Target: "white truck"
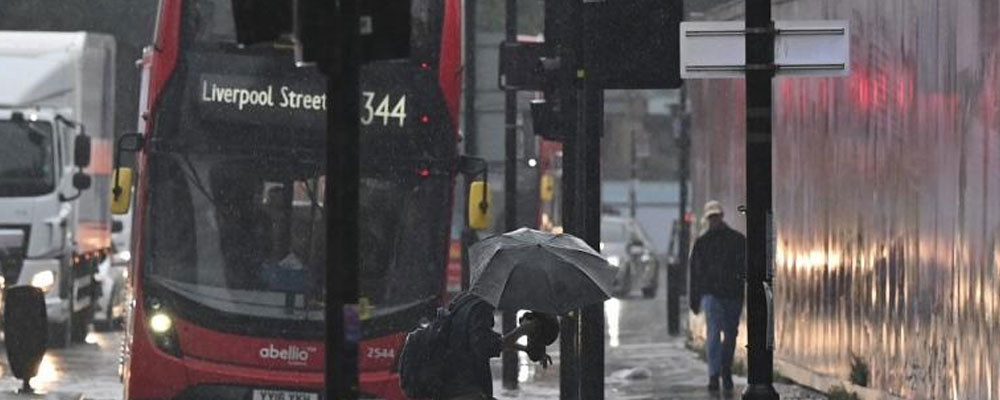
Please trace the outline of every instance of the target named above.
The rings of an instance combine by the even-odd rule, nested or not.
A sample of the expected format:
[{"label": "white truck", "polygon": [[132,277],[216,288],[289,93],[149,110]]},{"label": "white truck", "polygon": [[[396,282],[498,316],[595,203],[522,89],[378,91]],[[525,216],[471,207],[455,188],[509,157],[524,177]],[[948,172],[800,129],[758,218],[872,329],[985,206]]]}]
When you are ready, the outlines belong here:
[{"label": "white truck", "polygon": [[84,32],[26,32],[0,31],[0,266],[4,286],[33,285],[45,291],[50,344],[61,347],[84,339],[94,316],[95,302],[101,290],[95,279],[98,265],[111,254],[110,184],[114,117],[115,41],[111,36]]}]

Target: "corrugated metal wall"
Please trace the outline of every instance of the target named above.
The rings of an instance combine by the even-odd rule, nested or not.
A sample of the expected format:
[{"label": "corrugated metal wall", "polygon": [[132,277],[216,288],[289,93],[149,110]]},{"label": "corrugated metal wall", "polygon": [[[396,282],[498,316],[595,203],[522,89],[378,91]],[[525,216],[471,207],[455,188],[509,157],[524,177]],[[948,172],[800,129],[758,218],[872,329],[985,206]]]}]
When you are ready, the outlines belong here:
[{"label": "corrugated metal wall", "polygon": [[[848,78],[780,78],[775,81],[774,205],[778,231],[776,299],[778,357],[821,373],[848,378],[852,353],[871,366],[871,386],[911,398],[1000,399],[1000,0],[776,0],[775,19],[848,19],[851,25],[852,75]],[[744,201],[744,92],[742,79],[689,82],[693,108],[693,178],[695,206],[711,198],[725,202],[729,222],[742,230],[744,221],[735,208]],[[742,18],[723,9],[705,19]],[[692,324],[693,334],[704,335],[697,319]]]}]

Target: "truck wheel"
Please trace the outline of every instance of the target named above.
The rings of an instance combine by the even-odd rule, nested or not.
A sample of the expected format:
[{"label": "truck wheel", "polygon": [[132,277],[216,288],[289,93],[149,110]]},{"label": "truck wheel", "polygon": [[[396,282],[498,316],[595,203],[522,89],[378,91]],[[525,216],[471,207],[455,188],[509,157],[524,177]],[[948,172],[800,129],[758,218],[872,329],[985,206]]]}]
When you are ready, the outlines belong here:
[{"label": "truck wheel", "polygon": [[94,312],[93,307],[88,307],[83,310],[73,315],[73,322],[71,332],[72,333],[71,338],[73,342],[80,343],[84,342],[86,337],[89,332],[90,325],[93,320],[93,316]]},{"label": "truck wheel", "polygon": [[103,332],[111,331],[117,329],[120,325],[121,320],[115,320],[113,314],[114,305],[119,301],[119,291],[118,286],[116,283],[112,288],[109,300],[104,310],[105,317],[103,321],[99,321],[95,320],[93,323],[96,331]]}]

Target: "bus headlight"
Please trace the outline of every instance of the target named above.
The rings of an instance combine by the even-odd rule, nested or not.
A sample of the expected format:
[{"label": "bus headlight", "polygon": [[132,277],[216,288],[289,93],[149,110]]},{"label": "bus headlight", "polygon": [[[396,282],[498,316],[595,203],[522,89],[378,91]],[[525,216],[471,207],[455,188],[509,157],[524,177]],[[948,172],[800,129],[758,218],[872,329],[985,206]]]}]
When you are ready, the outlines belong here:
[{"label": "bus headlight", "polygon": [[164,313],[160,312],[152,315],[149,321],[150,327],[153,332],[157,334],[165,334],[171,329],[172,325],[172,319]]},{"label": "bus headlight", "polygon": [[145,303],[146,310],[148,313],[147,325],[150,333],[150,338],[157,348],[168,354],[177,357],[181,357],[181,351],[179,346],[178,333],[171,315],[170,307],[162,302],[156,297],[147,295]]},{"label": "bus headlight", "polygon": [[47,292],[51,290],[54,285],[55,281],[55,275],[53,271],[49,270],[45,270],[37,273],[32,277],[30,284],[35,287],[40,288],[43,292]]}]

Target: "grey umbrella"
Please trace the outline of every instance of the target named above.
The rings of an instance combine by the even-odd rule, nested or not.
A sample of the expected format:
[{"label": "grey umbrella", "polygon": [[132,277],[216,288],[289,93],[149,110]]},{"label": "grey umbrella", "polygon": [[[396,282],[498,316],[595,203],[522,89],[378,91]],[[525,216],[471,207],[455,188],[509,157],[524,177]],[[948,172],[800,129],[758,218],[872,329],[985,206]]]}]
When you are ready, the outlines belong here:
[{"label": "grey umbrella", "polygon": [[610,297],[616,272],[601,255],[580,239],[568,234],[555,234],[524,228],[485,239],[470,248],[471,288],[470,292],[482,298],[499,309],[514,310],[530,310],[556,314],[562,314],[589,305],[602,302]]}]

